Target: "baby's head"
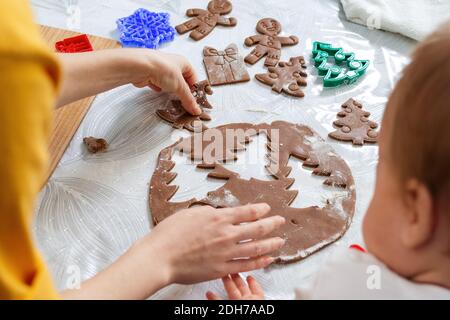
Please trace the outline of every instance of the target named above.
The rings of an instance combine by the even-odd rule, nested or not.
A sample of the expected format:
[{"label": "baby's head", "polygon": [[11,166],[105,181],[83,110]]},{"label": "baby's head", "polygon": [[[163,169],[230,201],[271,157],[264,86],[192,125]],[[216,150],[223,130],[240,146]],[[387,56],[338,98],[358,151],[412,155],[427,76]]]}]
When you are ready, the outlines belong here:
[{"label": "baby's head", "polygon": [[387,104],[381,128],[379,146],[379,159],[375,192],[364,221],[363,232],[368,250],[401,276],[422,282],[428,281],[420,275],[437,268],[449,268],[450,254],[450,24],[446,24],[418,46],[413,55],[410,65],[406,67],[402,76],[392,93]]}]

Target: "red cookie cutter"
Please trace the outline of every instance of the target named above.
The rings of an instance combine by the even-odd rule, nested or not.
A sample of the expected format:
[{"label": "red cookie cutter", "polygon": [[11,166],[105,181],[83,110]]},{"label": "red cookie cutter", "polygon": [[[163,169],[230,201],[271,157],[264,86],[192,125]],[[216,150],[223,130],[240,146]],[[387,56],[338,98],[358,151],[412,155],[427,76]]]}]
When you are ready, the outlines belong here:
[{"label": "red cookie cutter", "polygon": [[364,253],[367,251],[364,248],[357,244],[353,244],[349,246],[350,249],[354,249]]},{"label": "red cookie cutter", "polygon": [[57,52],[64,53],[71,53],[86,52],[93,51],[93,48],[91,44],[87,35],[86,34],[83,34],[76,36],[64,39],[64,40],[56,42],[55,44],[55,48]]}]

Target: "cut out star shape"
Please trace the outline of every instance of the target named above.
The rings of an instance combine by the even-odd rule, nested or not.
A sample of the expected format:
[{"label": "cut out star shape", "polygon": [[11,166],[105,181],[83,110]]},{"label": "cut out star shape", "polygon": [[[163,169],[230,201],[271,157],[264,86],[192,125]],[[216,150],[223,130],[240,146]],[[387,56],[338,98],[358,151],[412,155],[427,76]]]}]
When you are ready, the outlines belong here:
[{"label": "cut out star shape", "polygon": [[307,75],[305,70],[306,66],[305,59],[301,56],[296,57],[291,57],[289,62],[279,62],[277,67],[268,67],[268,73],[260,74],[256,74],[255,78],[264,84],[272,86],[272,90],[273,90],[279,93],[284,92],[292,96],[299,97],[303,97],[304,93],[301,87],[303,87],[307,85],[306,79]]}]

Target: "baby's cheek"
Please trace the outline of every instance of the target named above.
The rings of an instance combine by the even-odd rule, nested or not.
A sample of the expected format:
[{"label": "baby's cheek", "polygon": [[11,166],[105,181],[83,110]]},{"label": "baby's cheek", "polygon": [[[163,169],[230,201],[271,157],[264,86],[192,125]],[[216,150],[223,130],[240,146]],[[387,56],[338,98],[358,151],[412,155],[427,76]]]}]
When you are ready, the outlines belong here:
[{"label": "baby's cheek", "polygon": [[377,246],[377,241],[378,243],[377,236],[378,232],[377,227],[380,223],[377,223],[377,213],[379,210],[375,196],[371,202],[364,218],[363,223],[363,234],[364,242],[366,246],[369,251],[373,251],[373,248]]},{"label": "baby's cheek", "polygon": [[401,213],[401,208],[399,205],[399,196],[398,192],[394,187],[393,176],[385,166],[379,164],[378,168],[376,185],[374,195],[367,212],[363,224],[363,234],[365,243],[369,252],[375,255],[383,261],[387,261],[395,252],[398,248],[399,234],[399,222],[398,218]]},{"label": "baby's cheek", "polygon": [[377,249],[384,246],[384,242],[390,240],[386,239],[387,228],[389,224],[390,213],[389,202],[390,193],[386,189],[385,181],[378,167],[377,181],[374,194],[363,221],[363,235],[365,243],[369,251],[378,251]]}]

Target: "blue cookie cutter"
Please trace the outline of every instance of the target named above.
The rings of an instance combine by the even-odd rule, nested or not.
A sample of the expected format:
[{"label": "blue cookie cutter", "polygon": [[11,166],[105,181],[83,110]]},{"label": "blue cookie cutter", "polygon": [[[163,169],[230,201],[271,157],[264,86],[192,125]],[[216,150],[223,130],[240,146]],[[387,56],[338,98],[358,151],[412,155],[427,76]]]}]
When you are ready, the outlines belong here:
[{"label": "blue cookie cutter", "polygon": [[173,41],[176,31],[170,24],[169,19],[170,18],[169,14],[164,12],[158,13],[152,12],[142,8],[140,8],[134,12],[131,16],[121,18],[116,21],[118,28],[121,33],[120,38],[123,47],[142,47],[154,49],[161,45],[163,43]]},{"label": "blue cookie cutter", "polygon": [[[342,48],[337,48],[328,43],[318,42],[314,42],[312,53],[315,66],[317,68],[319,76],[324,76],[323,81],[324,87],[335,87],[344,83],[351,84],[358,80],[366,71],[369,65],[369,60],[359,60],[355,59],[355,54],[351,52],[345,53]],[[329,66],[327,63],[329,56],[333,57],[336,65]],[[339,65],[346,64],[348,70],[346,71]]]}]

